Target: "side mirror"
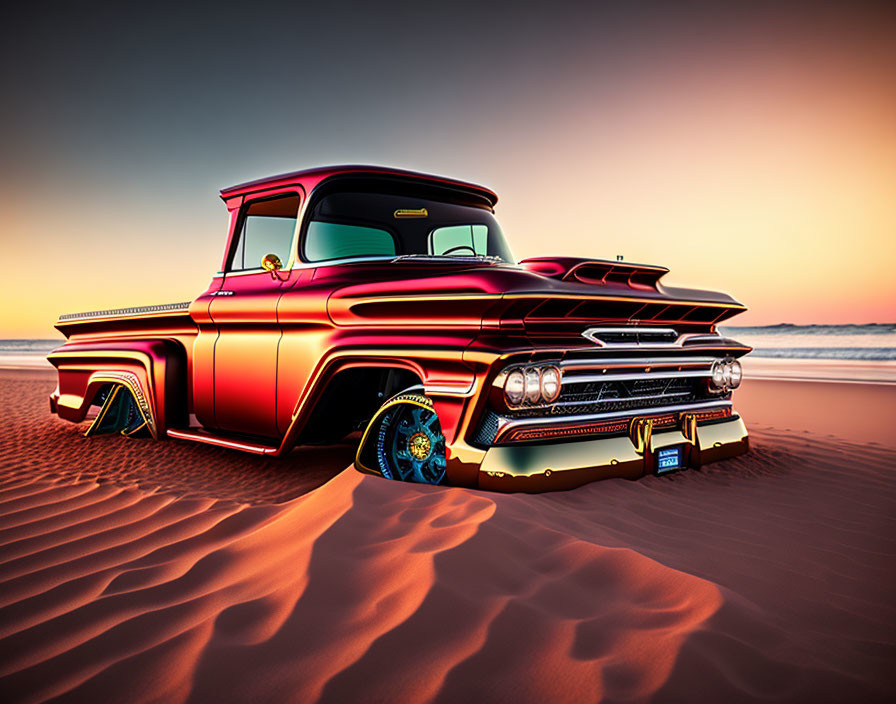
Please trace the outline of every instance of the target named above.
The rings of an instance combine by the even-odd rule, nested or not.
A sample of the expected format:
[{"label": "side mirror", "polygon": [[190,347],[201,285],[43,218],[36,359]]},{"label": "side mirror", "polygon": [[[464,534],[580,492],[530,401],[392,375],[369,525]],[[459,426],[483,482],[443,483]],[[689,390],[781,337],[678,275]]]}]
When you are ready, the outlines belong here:
[{"label": "side mirror", "polygon": [[276,254],[268,253],[262,258],[261,263],[262,268],[272,273],[281,270],[283,265],[280,259]]}]

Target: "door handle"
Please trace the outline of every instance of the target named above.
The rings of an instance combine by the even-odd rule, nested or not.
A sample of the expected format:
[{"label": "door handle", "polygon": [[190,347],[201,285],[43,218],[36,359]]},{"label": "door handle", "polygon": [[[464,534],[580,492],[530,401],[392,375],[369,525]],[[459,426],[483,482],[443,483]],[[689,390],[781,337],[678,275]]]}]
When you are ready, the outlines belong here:
[{"label": "door handle", "polygon": [[219,291],[212,292],[211,295],[214,296],[231,296],[235,295],[235,292],[231,290],[217,290]]}]

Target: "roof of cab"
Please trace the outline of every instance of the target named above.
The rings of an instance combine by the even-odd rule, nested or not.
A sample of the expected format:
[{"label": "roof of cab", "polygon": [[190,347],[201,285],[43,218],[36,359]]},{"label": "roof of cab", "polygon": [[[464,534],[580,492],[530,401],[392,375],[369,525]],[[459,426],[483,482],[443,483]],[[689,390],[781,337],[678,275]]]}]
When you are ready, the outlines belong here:
[{"label": "roof of cab", "polygon": [[358,174],[362,175],[366,174],[384,176],[390,176],[428,182],[473,193],[483,198],[493,207],[498,199],[497,194],[485,187],[472,183],[444,177],[388,167],[365,165],[341,165],[319,167],[271,176],[235,185],[221,190],[220,194],[223,199],[267,189],[301,183],[312,188],[324,180],[334,176]]}]

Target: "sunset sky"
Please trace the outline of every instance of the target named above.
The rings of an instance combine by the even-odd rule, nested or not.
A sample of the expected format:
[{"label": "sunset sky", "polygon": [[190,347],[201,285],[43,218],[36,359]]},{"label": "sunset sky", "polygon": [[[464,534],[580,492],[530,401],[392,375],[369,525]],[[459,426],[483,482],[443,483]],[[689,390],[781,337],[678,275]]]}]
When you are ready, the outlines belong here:
[{"label": "sunset sky", "polygon": [[226,219],[218,188],[261,176],[324,164],[373,163],[442,174],[485,184],[499,193],[497,213],[517,258],[553,254],[625,259],[668,266],[666,283],[726,290],[751,309],[732,324],[894,322],[896,312],[896,14],[869,5],[810,3],[744,3],[743,10],[718,9],[720,4],[620,3],[621,10],[552,2],[535,7],[450,3],[433,11],[427,3],[293,3],[285,7],[258,2],[187,10],[159,3],[46,6],[4,18],[1,130],[0,337],[51,337],[58,313],[187,300],[203,290],[221,261]]}]

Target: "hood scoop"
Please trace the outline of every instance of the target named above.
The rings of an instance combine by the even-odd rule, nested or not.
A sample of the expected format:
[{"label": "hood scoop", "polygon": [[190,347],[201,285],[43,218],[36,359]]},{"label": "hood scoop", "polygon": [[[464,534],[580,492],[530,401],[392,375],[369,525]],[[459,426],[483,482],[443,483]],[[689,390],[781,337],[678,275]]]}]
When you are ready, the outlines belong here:
[{"label": "hood scoop", "polygon": [[602,286],[611,285],[620,285],[638,289],[657,290],[657,282],[669,271],[666,267],[630,263],[619,261],[574,258],[570,257],[542,257],[523,260],[520,265],[530,271],[563,281]]}]

